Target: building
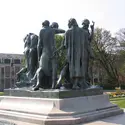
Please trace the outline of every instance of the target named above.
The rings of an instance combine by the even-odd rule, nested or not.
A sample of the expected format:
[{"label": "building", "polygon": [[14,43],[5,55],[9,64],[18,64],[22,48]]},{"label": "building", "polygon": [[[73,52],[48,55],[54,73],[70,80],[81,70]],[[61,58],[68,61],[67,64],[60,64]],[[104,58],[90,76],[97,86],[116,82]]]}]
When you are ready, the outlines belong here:
[{"label": "building", "polygon": [[10,54],[0,53],[0,90],[2,90],[6,88],[10,88],[13,87],[13,86],[16,81],[16,74],[22,67],[22,62],[24,58],[24,55],[22,54]]}]

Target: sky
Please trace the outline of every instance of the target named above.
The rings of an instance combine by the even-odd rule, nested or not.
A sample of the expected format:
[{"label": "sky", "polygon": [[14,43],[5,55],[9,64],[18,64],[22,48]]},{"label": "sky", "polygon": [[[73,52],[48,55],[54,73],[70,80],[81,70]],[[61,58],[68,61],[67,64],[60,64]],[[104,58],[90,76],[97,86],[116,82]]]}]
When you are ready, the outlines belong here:
[{"label": "sky", "polygon": [[68,25],[68,20],[71,18],[75,18],[77,21],[80,27],[81,27],[81,22],[86,18],[90,20],[91,23],[92,19],[95,23],[95,27],[106,28],[104,29],[110,30],[112,34],[116,33],[119,29],[124,28],[125,28],[125,0],[0,0],[0,53],[13,53],[22,54],[24,49],[24,45],[23,38],[30,32],[34,33],[38,35],[40,30],[42,27],[42,22],[45,20],[49,20],[51,24],[53,22],[58,22],[60,28],[67,30],[68,28],[67,23]]}]

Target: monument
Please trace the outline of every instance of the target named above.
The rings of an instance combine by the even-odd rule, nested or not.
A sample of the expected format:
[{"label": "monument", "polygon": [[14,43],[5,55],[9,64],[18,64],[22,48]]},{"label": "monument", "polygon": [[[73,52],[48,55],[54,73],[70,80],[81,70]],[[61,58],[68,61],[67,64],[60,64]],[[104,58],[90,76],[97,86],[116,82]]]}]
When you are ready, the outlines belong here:
[{"label": "monument", "polygon": [[[25,44],[24,48],[25,48],[24,54],[26,59],[26,65],[18,74],[18,83],[23,78],[20,76],[25,75],[26,79],[23,79],[24,84],[21,86],[17,85],[18,88],[5,90],[5,95],[0,97],[0,116],[5,118],[44,125],[75,125],[80,123],[84,123],[95,120],[123,113],[123,110],[118,107],[117,105],[110,103],[108,95],[103,94],[103,89],[99,87],[91,85],[90,81],[88,68],[89,66],[89,60],[95,58],[92,52],[91,43],[94,32],[94,21],[91,27],[91,34],[88,29],[90,23],[88,19],[85,19],[82,23],[83,27],[81,29],[78,25],[76,19],[72,18],[68,22],[69,29],[65,32],[66,31],[57,27],[59,27],[58,23],[54,22],[50,26],[50,22],[46,19],[42,24],[43,27],[40,31],[39,36],[32,33],[29,33],[24,40]],[[66,49],[66,57],[65,64],[58,78],[57,76],[57,52],[61,50]],[[59,34],[64,32],[64,39],[63,44],[60,48],[56,48],[56,43],[55,34]],[[64,78],[66,82],[62,84],[62,78]],[[24,83],[28,82],[28,86]]]}]

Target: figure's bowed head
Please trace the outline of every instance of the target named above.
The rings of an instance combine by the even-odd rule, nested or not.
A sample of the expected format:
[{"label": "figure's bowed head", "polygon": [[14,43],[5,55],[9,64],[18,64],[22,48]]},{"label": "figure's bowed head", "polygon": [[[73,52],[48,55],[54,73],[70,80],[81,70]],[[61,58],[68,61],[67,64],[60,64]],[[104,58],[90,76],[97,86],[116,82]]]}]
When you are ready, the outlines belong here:
[{"label": "figure's bowed head", "polygon": [[87,29],[89,28],[90,22],[88,19],[84,19],[82,22],[83,27]]},{"label": "figure's bowed head", "polygon": [[68,22],[68,27],[71,28],[73,26],[78,26],[77,22],[75,18],[70,18],[70,20]]},{"label": "figure's bowed head", "polygon": [[49,27],[50,23],[48,20],[45,20],[42,24],[43,27]]}]

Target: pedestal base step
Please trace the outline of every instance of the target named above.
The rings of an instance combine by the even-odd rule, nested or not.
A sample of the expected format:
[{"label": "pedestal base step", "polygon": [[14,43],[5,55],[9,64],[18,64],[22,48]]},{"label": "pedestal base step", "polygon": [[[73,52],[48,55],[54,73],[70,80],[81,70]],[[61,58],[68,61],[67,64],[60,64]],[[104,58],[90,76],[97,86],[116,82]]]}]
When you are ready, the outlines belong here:
[{"label": "pedestal base step", "polygon": [[103,118],[120,114],[124,113],[122,112],[124,111],[117,106],[109,102],[109,99],[107,95],[97,95],[95,96],[78,97],[74,98],[58,99],[38,98],[18,97],[12,97],[6,96],[0,97],[0,117],[2,118],[13,119],[25,122],[33,123],[43,125],[75,125],[80,123],[84,123],[102,118]]}]

